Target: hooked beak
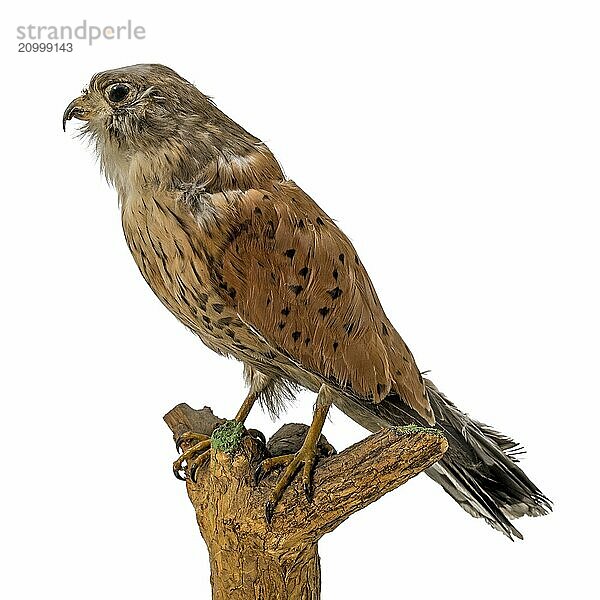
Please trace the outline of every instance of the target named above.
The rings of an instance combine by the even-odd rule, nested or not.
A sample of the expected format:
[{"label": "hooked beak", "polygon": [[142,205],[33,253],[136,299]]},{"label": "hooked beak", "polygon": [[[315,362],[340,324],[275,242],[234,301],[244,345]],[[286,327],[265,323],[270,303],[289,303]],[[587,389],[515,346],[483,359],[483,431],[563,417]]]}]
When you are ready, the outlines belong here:
[{"label": "hooked beak", "polygon": [[82,120],[88,120],[85,116],[87,110],[83,106],[84,96],[80,96],[72,101],[67,107],[63,114],[63,118],[62,122],[63,126],[63,131],[67,130],[66,129],[66,122],[74,118]]}]

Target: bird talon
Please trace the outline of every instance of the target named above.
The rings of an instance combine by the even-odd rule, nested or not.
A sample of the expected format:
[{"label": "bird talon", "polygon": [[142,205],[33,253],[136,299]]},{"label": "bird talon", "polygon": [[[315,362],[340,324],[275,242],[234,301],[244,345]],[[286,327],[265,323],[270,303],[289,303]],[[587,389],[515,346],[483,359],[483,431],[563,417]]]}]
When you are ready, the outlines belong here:
[{"label": "bird talon", "polygon": [[275,504],[270,500],[265,503],[265,517],[268,524],[271,524],[275,507]]},{"label": "bird talon", "polygon": [[253,479],[254,485],[257,486],[259,485],[261,481],[264,476],[264,472],[262,468],[262,463],[260,463],[254,472]]},{"label": "bird talon", "polygon": [[[190,442],[196,440],[201,440],[190,448],[183,452],[173,464],[173,471],[176,478],[180,480],[185,481],[189,478],[196,483],[196,474],[198,469],[210,455],[209,451],[211,442],[209,437],[199,434],[195,434],[189,432],[177,439],[177,443],[184,442]],[[185,468],[182,466],[185,462]],[[182,477],[181,472],[185,475]]]},{"label": "bird talon", "polygon": [[186,481],[185,471],[182,477],[181,473],[182,469],[177,467],[175,462],[173,465],[173,471],[174,475],[178,480],[182,481]]},{"label": "bird talon", "polygon": [[313,489],[311,483],[312,482],[306,482],[306,480],[303,484],[303,490],[306,498],[309,503],[312,502],[313,496]]},{"label": "bird talon", "polygon": [[273,470],[279,467],[286,466],[292,462],[294,455],[283,455],[264,459],[255,470],[254,477],[255,484],[257,485]]},{"label": "bird talon", "polygon": [[312,502],[314,492],[314,488],[312,480],[312,475],[314,466],[316,462],[316,453],[310,453],[304,460],[303,471],[302,475],[303,485],[304,492],[308,502]]},{"label": "bird talon", "polygon": [[177,452],[182,452],[182,445],[185,443],[192,443],[196,444],[210,439],[209,437],[203,434],[192,432],[185,432],[178,437],[175,442],[176,446]]},{"label": "bird talon", "polygon": [[206,450],[200,454],[192,460],[188,467],[190,479],[195,483],[197,483],[197,478],[198,472],[201,466],[209,459],[210,455],[210,451]]},{"label": "bird talon", "polygon": [[265,514],[268,523],[271,523],[275,509],[283,494],[287,488],[292,482],[301,467],[303,467],[302,479],[302,483],[304,494],[308,502],[312,501],[313,496],[312,473],[312,469],[316,461],[315,450],[303,449],[293,455],[286,455],[269,458],[263,460],[255,471],[254,478],[257,484],[271,471],[275,468],[285,466],[285,470],[279,478],[265,506]]}]

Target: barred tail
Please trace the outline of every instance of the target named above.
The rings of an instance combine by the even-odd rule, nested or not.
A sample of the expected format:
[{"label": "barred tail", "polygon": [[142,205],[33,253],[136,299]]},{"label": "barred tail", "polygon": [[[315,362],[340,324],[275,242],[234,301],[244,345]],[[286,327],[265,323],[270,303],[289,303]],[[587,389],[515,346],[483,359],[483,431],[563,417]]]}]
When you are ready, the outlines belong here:
[{"label": "barred tail", "polygon": [[517,442],[486,425],[472,419],[463,413],[438,390],[432,382],[426,380],[427,392],[430,402],[438,420],[437,426],[443,430],[448,439],[449,449],[445,457],[430,469],[428,474],[472,516],[484,518],[488,524],[510,537],[522,538],[521,534],[509,520],[527,515],[536,516],[547,514],[552,508],[551,502],[536,486],[516,463],[524,450]]},{"label": "barred tail", "polygon": [[[447,438],[449,447],[443,458],[426,471],[466,512],[475,517],[482,518],[490,525],[512,539],[516,537],[522,540],[522,535],[510,521],[525,515],[534,516],[544,515],[552,510],[552,503],[536,486],[516,463],[524,450],[517,442],[484,424],[472,419],[462,412],[439,391],[431,381],[425,380],[428,397],[436,418],[436,427],[442,430]],[[416,423],[426,425],[419,416],[395,395],[390,395],[378,404],[343,405],[339,407],[355,420],[368,429],[375,431],[382,425],[393,426],[412,424]]]}]

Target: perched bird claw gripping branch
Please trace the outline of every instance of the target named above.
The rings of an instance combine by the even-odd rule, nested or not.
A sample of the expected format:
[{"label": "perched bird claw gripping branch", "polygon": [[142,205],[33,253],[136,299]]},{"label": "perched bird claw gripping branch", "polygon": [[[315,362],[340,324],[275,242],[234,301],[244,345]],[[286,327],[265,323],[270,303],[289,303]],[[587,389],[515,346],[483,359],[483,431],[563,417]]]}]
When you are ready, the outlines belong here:
[{"label": "perched bird claw gripping branch", "polygon": [[[517,443],[463,413],[422,376],[408,347],[385,314],[366,271],[352,244],[327,214],[295,183],[287,178],[267,146],[220,111],[208,97],[168,67],[143,63],[94,74],[86,91],[69,104],[63,115],[63,129],[70,118],[84,121],[82,131],[94,140],[104,173],[118,192],[126,241],[143,277],[164,305],[214,352],[241,360],[251,388],[234,420],[243,425],[256,400],[276,415],[299,387],[318,392],[314,418],[300,451],[280,461],[263,464],[262,473],[280,465],[285,468],[266,506],[268,519],[289,483],[301,470],[307,497],[311,495],[311,473],[316,457],[316,444],[331,403],[372,432],[384,427],[414,424],[435,426],[446,435],[450,446],[443,458],[426,472],[471,515],[482,518],[509,537],[522,537],[510,520],[525,515],[544,515],[551,509],[551,503],[516,464]],[[188,476],[193,478],[206,460],[209,441],[197,438],[173,465],[179,478],[185,463]]]}]

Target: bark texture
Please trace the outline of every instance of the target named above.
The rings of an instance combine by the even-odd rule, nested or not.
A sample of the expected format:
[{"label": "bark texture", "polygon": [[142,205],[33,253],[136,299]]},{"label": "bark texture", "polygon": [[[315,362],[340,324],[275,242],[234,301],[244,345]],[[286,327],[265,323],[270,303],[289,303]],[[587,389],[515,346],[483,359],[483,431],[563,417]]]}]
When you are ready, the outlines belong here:
[{"label": "bark texture", "polygon": [[[187,482],[187,492],[195,510],[200,531],[209,551],[213,600],[316,600],[320,598],[320,568],[317,544],[320,537],[334,529],[352,514],[370,504],[439,460],[447,448],[446,439],[435,430],[413,427],[381,430],[340,453],[320,460],[314,472],[314,497],[309,504],[298,482],[289,487],[275,510],[271,525],[265,519],[265,503],[278,476],[275,472],[255,486],[253,475],[260,461],[266,457],[299,450],[307,426],[288,423],[266,443],[260,432],[250,429],[242,439],[236,451],[230,454],[212,449],[209,464],[198,472],[197,483]],[[194,410],[186,404],[179,404],[164,417],[175,438],[188,431],[209,435],[225,421],[215,416],[209,408]],[[332,448],[323,437],[320,443],[324,456],[332,453]]]}]

